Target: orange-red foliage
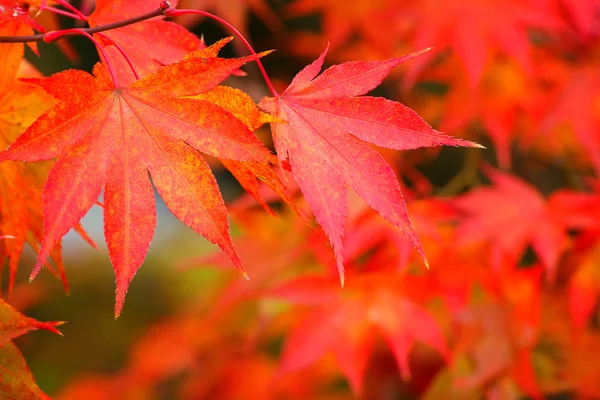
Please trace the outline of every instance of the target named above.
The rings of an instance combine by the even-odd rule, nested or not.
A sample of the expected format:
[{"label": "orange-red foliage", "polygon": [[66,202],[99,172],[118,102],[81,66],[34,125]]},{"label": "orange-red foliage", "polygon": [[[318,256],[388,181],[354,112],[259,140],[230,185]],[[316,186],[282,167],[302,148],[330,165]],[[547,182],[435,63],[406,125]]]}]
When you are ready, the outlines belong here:
[{"label": "orange-red foliage", "polygon": [[[262,39],[280,50],[279,61],[296,56],[312,62],[298,73],[282,69],[278,76],[290,75],[286,89],[256,102],[265,92],[220,85],[232,75],[249,81],[241,66],[273,57],[267,52],[229,59],[217,55],[231,38],[209,45],[191,32],[195,18],[164,21],[162,15],[95,34],[101,60],[91,74],[75,69],[17,80],[25,49],[24,43],[2,43],[2,38],[43,32],[43,20],[58,27],[54,13],[65,14],[97,28],[169,6],[165,3],[136,0],[97,0],[95,11],[86,17],[63,1],[0,0],[0,142],[6,150],[0,152],[0,261],[8,263],[9,289],[14,285],[19,259],[26,242],[39,254],[32,277],[45,265],[65,281],[60,239],[72,228],[88,238],[78,223],[103,192],[104,232],[117,283],[115,314],[119,316],[131,280],[146,257],[157,224],[153,186],[175,216],[224,251],[188,261],[186,265],[219,268],[222,285],[154,325],[134,344],[123,367],[111,374],[80,374],[57,394],[56,399],[158,399],[166,388],[178,399],[345,399],[350,398],[493,399],[544,398],[557,394],[582,398],[600,398],[600,368],[593,356],[600,350],[599,312],[600,280],[600,106],[600,3],[596,0],[355,0],[289,0],[284,5],[263,0],[180,0],[186,8],[206,8],[235,25],[245,35],[253,33],[249,15],[255,15],[272,37]],[[25,317],[0,299],[0,398],[48,398],[38,387],[11,339],[33,329],[55,330],[56,323],[41,323]],[[228,211],[212,171],[200,152],[216,158],[248,193],[227,206],[242,234],[231,239]],[[451,151],[417,148],[455,145],[450,158],[460,158],[458,173],[444,163]],[[255,135],[269,123],[275,155]],[[319,16],[312,29],[301,29],[295,20]],[[231,263],[250,278],[231,272]]]}]

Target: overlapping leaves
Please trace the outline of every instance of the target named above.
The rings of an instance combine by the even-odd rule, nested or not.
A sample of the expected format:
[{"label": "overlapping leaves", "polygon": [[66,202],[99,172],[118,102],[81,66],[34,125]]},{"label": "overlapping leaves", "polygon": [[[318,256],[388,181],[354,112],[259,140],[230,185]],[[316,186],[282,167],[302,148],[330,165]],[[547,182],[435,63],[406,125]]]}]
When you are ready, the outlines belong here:
[{"label": "overlapping leaves", "polygon": [[104,189],[105,236],[117,278],[117,294],[116,315],[120,313],[128,285],[144,259],[155,229],[154,194],[148,176],[149,171],[155,187],[169,208],[178,218],[224,250],[239,269],[244,270],[231,242],[226,210],[214,177],[198,150],[214,156],[241,161],[267,161],[270,155],[245,124],[219,106],[204,100],[174,97],[195,95],[210,90],[253,56],[239,59],[204,58],[207,48],[190,55],[182,62],[165,67],[126,87],[116,87],[101,64],[95,67],[93,76],[85,72],[72,70],[63,72],[46,79],[29,79],[30,83],[37,84],[62,101],[43,115],[25,131],[11,147],[0,155],[0,159],[35,161],[59,157],[51,171],[44,190],[44,238],[32,276],[36,275],[55,245],[85,214],[96,202]]}]

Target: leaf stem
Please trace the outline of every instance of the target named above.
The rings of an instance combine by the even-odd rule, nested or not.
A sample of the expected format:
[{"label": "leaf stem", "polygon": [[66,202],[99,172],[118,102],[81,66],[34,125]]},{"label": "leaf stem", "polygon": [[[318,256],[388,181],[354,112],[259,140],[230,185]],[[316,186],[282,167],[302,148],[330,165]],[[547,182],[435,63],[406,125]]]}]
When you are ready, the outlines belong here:
[{"label": "leaf stem", "polygon": [[104,49],[101,45],[86,29],[78,28],[74,28],[72,29],[67,29],[58,31],[54,31],[46,33],[43,38],[44,42],[49,43],[58,39],[65,36],[79,35],[84,36],[93,42],[97,48],[105,62],[106,66],[110,73],[115,87],[119,87],[117,78],[113,67]]},{"label": "leaf stem", "polygon": [[85,15],[79,10],[66,1],[64,0],[55,0],[57,4],[58,4],[69,10],[74,14],[75,14],[79,17],[78,19],[86,21],[87,20],[87,16]]},{"label": "leaf stem", "polygon": [[111,46],[112,44],[121,54],[129,66],[134,75],[136,79],[137,80],[141,79],[140,78],[131,60],[122,47],[118,44],[111,40],[108,36],[103,33],[98,33],[98,35],[111,42]]},{"label": "leaf stem", "polygon": [[[170,8],[164,11],[164,15],[168,17],[172,17],[189,14],[195,14],[204,16],[214,20],[228,28],[230,30],[240,39],[251,54],[255,55],[257,54],[249,42],[242,34],[242,33],[227,21],[215,15],[202,10],[180,9],[182,10]],[[270,91],[274,97],[279,97],[279,95],[275,89],[260,59],[255,60],[264,79]]]},{"label": "leaf stem", "polygon": [[78,20],[86,21],[88,19],[84,17],[83,18],[79,15],[66,11],[55,8],[50,6],[45,6],[45,10],[58,14],[72,18]]},{"label": "leaf stem", "polygon": [[[82,28],[75,30],[69,29],[53,32],[68,32],[55,38],[77,35],[81,35],[83,33],[92,34],[115,29],[147,20],[158,16],[162,16],[165,9],[159,8],[155,10],[135,17],[112,23],[91,28]],[[20,43],[40,41],[45,40],[45,34],[36,34],[38,35],[16,36],[0,36],[0,43]]]}]

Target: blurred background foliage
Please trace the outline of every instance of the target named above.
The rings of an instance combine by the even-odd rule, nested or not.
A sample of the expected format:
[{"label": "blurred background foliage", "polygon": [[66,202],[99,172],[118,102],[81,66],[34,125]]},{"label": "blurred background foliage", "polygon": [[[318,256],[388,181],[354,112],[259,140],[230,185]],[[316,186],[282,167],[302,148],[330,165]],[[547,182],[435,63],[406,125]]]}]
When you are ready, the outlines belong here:
[{"label": "blurred background foliage", "polygon": [[[385,335],[376,336],[361,362],[319,356],[298,338],[300,316],[310,316],[311,306],[287,297],[280,285],[316,271],[328,277],[332,256],[323,236],[276,203],[279,220],[255,209],[231,175],[211,162],[227,203],[234,205],[233,232],[251,277],[249,287],[232,266],[213,267],[222,263],[211,245],[182,225],[160,205],[157,231],[147,259],[130,286],[123,314],[113,321],[113,274],[103,242],[101,210],[96,206],[83,220],[84,227],[102,248],[95,252],[74,234],[64,240],[65,261],[71,292],[65,295],[59,282],[45,271],[32,284],[25,284],[34,255],[24,255],[11,304],[38,320],[64,320],[63,337],[40,333],[16,339],[41,389],[59,399],[99,399],[310,398],[425,399],[600,398],[600,369],[590,357],[600,347],[596,298],[600,285],[598,242],[600,223],[597,172],[600,90],[585,80],[582,101],[569,83],[593,65],[590,82],[598,77],[599,3],[593,0],[452,1],[224,0],[180,0],[181,7],[206,8],[227,19],[247,34],[257,50],[278,49],[263,61],[276,86],[282,90],[302,67],[316,58],[330,42],[329,64],[358,59],[385,59],[435,45],[423,61],[411,60],[371,94],[392,98],[414,109],[438,130],[485,144],[488,150],[451,148],[382,153],[394,166],[405,183],[410,213],[433,263],[429,273],[399,238],[377,222],[352,198],[349,233],[360,232],[346,240],[358,249],[349,260],[348,299],[361,284],[360,272],[378,277],[364,291],[375,292],[387,282],[377,274],[386,272],[407,295],[437,321],[412,334],[419,339],[410,352],[411,379],[402,371]],[[457,232],[456,209],[446,212],[448,203],[483,186],[500,185],[481,169],[494,166],[548,198],[562,189],[588,196],[577,204],[571,197],[562,214],[590,217],[584,225],[564,223],[567,244],[559,252],[556,280],[547,284],[548,268],[534,239],[523,240],[519,233],[496,249],[504,234],[485,222],[462,242]],[[69,68],[90,69],[98,59],[95,48],[84,38],[68,39],[74,59],[55,45],[40,44],[40,58],[29,52],[26,58],[46,75]],[[488,206],[488,215],[507,215],[506,227],[525,219],[530,212],[516,192],[499,193]],[[268,93],[254,65],[247,65],[248,77],[230,79],[228,83],[249,93],[257,102]],[[229,34],[210,21],[180,20],[209,44]],[[240,47],[226,46],[224,57],[246,54]],[[272,149],[267,127],[256,132]],[[316,347],[323,344],[306,330],[304,338]],[[74,27],[73,21],[59,16],[60,27]],[[289,349],[295,345],[307,354],[306,360]],[[309,291],[324,305],[330,297]],[[434,338],[439,330],[447,349]],[[302,298],[301,287],[289,291]],[[90,2],[72,4],[89,9]],[[275,380],[277,389],[265,389]],[[354,366],[365,376],[358,379]],[[579,108],[591,109],[586,117]],[[365,333],[356,327],[356,338]],[[576,293],[590,294],[581,300]]]}]

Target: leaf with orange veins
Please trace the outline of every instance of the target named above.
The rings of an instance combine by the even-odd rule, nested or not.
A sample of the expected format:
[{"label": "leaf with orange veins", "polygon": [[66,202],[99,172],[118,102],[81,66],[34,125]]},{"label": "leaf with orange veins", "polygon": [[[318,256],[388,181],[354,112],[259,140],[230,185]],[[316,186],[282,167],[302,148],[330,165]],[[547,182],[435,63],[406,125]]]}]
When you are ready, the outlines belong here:
[{"label": "leaf with orange veins", "polygon": [[[154,232],[156,220],[153,191],[148,176],[149,172],[156,188],[168,207],[180,220],[226,252],[237,268],[243,272],[243,267],[231,241],[226,210],[215,179],[198,150],[213,156],[244,161],[263,161],[269,159],[270,153],[244,124],[227,111],[207,101],[179,98],[173,96],[195,94],[199,85],[207,90],[217,85],[227,74],[211,75],[202,59],[192,57],[164,68],[126,87],[116,88],[101,64],[96,65],[93,76],[85,72],[72,70],[62,72],[45,79],[29,79],[62,101],[43,115],[20,136],[14,144],[0,155],[0,160],[16,160],[35,161],[58,157],[44,188],[44,240],[31,276],[35,277],[55,244],[73,227],[97,201],[100,192],[104,189],[104,208],[105,236],[117,279],[116,316],[120,313],[128,285],[144,259]],[[234,60],[213,59],[210,64],[222,68],[225,63],[231,71],[253,57]]]},{"label": "leaf with orange veins", "polygon": [[363,377],[373,341],[376,335],[382,335],[387,342],[394,356],[403,379],[410,379],[409,354],[415,341],[419,341],[438,351],[444,358],[448,358],[448,351],[443,334],[437,322],[429,312],[406,296],[398,280],[390,279],[389,274],[369,274],[356,276],[343,291],[328,278],[308,276],[283,284],[270,291],[268,295],[298,304],[308,305],[309,309],[308,314],[296,324],[285,343],[281,360],[281,372],[291,372],[304,368],[314,363],[328,352],[334,352],[339,367],[347,378],[354,392],[360,396],[363,388]]},{"label": "leaf with orange veins", "polygon": [[263,99],[260,106],[286,122],[270,123],[280,164],[289,160],[295,178],[333,247],[342,284],[344,280],[343,253],[342,239],[346,216],[346,184],[350,187],[385,219],[403,231],[427,264],[423,249],[407,215],[406,205],[395,174],[380,154],[365,142],[398,150],[445,145],[482,147],[476,144],[441,134],[433,129],[413,111],[399,103],[384,98],[360,96],[379,85],[384,77],[395,67],[414,55],[373,62],[358,61],[332,66],[317,77],[324,60],[327,49],[318,59],[299,73],[284,93],[277,97]]},{"label": "leaf with orange veins", "polygon": [[[162,66],[182,60],[186,54],[199,48],[201,42],[197,37],[182,26],[173,22],[163,21],[161,17],[119,28],[102,33],[123,49],[130,59],[139,76],[143,77],[157,70]],[[88,17],[90,28],[118,21],[157,9],[160,2],[133,0],[96,0],[96,10]],[[114,46],[109,45],[104,48],[111,63],[115,68],[119,81],[125,84],[129,84],[135,81],[135,77],[130,67],[122,55]],[[170,1],[172,7],[177,7],[177,1]],[[98,40],[104,40],[101,35]]]},{"label": "leaf with orange veins", "polygon": [[[452,201],[462,215],[457,234],[459,242],[465,243],[480,242],[490,242],[494,250],[518,260],[529,243],[544,265],[549,283],[554,281],[559,257],[568,245],[567,229],[580,229],[593,227],[598,224],[597,216],[588,214],[589,202],[598,204],[593,195],[586,195],[564,191],[553,194],[549,199],[545,199],[534,187],[513,176],[487,168],[486,173],[491,179],[493,186],[478,188]],[[568,204],[573,201],[578,202],[578,207]]]},{"label": "leaf with orange veins", "polygon": [[[269,162],[243,162],[232,160],[220,159],[222,163],[234,176],[245,190],[254,197],[264,209],[273,215],[273,212],[262,198],[259,192],[259,185],[257,179],[263,182],[282,198],[285,202],[295,209],[292,198]],[[276,117],[260,111],[250,96],[241,90],[224,86],[218,86],[208,91],[190,98],[208,101],[218,105],[231,113],[253,131],[257,129],[264,124],[279,121]]]},{"label": "leaf with orange veins", "polygon": [[[42,194],[43,186],[51,166],[50,162],[37,165],[27,165],[20,162],[11,161],[0,164],[0,235],[9,237],[0,242],[0,253],[9,259],[8,266],[9,272],[8,291],[10,295],[14,283],[21,254],[26,242],[35,250],[42,240]],[[55,104],[56,100],[42,89],[30,84],[16,81],[2,87],[0,94],[0,147],[6,147],[14,141],[41,114]],[[66,289],[66,281],[64,277],[60,246],[52,252],[51,257],[57,267],[58,272],[48,263],[50,270],[63,277],[63,283]],[[4,264],[2,261],[1,270]]]}]

